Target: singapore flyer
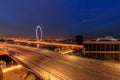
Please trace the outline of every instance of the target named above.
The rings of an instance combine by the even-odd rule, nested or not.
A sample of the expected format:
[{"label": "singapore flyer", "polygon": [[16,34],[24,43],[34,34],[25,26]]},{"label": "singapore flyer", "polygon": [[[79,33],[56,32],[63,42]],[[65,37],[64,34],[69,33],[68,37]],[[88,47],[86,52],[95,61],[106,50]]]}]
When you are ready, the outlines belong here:
[{"label": "singapore flyer", "polygon": [[36,37],[37,41],[42,41],[42,30],[41,26],[38,25],[36,28]]}]

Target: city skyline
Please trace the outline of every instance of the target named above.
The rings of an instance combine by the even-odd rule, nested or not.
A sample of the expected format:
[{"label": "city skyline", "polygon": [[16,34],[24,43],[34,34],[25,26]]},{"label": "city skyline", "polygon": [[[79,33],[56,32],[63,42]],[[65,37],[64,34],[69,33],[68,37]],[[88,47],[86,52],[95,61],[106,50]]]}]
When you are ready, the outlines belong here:
[{"label": "city skyline", "polygon": [[18,0],[13,0],[9,1],[1,0],[0,3],[0,12],[1,10],[0,17],[0,33],[6,37],[12,37],[35,38],[35,30],[37,25],[39,25],[42,27],[43,31],[43,38],[74,38],[74,36],[78,35],[82,35],[88,38],[95,38],[99,36],[101,37],[108,36],[112,36],[116,38],[120,38],[119,36],[120,22],[120,13],[119,8],[120,10],[120,4],[119,6],[120,1],[118,0],[115,1],[111,0],[107,1],[101,0],[102,1],[90,0],[65,0],[51,0],[53,1],[45,0],[36,0],[32,1]]},{"label": "city skyline", "polygon": [[120,0],[0,0],[0,60],[0,80],[120,80],[120,22]]}]

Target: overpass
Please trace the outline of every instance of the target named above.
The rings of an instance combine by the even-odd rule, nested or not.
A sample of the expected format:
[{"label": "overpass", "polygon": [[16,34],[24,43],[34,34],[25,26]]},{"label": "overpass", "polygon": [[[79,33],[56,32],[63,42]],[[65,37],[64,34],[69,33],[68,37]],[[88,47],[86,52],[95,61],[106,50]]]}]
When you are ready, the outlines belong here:
[{"label": "overpass", "polygon": [[[8,43],[9,44],[9,41],[7,41],[7,40],[12,40],[12,42],[10,44],[12,43],[12,44],[17,44],[18,45],[34,46],[34,47],[43,48],[43,49],[50,49],[50,50],[55,50],[55,49],[58,49],[58,48],[62,50],[62,53],[59,54],[62,54],[63,53],[63,54],[66,54],[75,51],[75,50],[80,50],[83,49],[83,45],[77,45],[77,44],[63,44],[63,43],[57,43],[57,42],[45,42],[45,41],[30,41],[26,39],[10,39],[8,38],[8,39],[6,39],[6,43]],[[62,50],[64,48],[64,50]],[[59,53],[59,52],[58,52]]]},{"label": "overpass", "polygon": [[20,43],[25,42],[29,44],[31,43],[35,44],[46,45],[54,46],[67,47],[77,48],[82,49],[83,47],[83,45],[79,45],[71,44],[66,44],[56,43],[44,42],[32,41],[19,40],[14,40],[14,42]]},{"label": "overpass", "polygon": [[44,77],[45,80],[51,79],[52,80],[116,80],[114,79],[119,80],[120,78],[120,70],[115,68],[110,67],[103,62],[98,60],[94,60],[90,59],[80,58],[68,55],[60,55],[55,53],[55,52],[47,50],[40,49],[32,47],[27,46],[13,45],[7,44],[6,47],[7,47],[9,51],[14,51],[18,53],[18,55],[14,56],[13,57],[13,58],[18,60],[28,66],[29,66],[29,68],[38,74]]}]

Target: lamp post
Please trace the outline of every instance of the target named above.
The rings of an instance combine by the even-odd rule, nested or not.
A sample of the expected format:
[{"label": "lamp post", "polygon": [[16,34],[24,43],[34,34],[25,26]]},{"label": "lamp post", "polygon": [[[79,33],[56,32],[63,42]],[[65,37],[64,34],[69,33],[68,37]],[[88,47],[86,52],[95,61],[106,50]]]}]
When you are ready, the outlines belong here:
[{"label": "lamp post", "polygon": [[1,67],[0,68],[0,80],[3,80],[3,73]]}]

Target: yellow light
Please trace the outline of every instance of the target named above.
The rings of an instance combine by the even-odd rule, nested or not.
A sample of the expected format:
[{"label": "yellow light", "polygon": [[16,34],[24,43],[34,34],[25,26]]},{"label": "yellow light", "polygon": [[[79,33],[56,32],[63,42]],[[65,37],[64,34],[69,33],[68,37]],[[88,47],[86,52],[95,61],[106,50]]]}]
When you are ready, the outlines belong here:
[{"label": "yellow light", "polygon": [[62,53],[63,54],[65,54],[73,52],[75,50],[71,50],[67,51]]},{"label": "yellow light", "polygon": [[44,42],[40,42],[28,41],[22,40],[24,41],[19,40],[21,41],[14,41],[17,42],[26,42],[38,44],[49,45],[57,46],[70,47],[78,48],[82,49],[83,47],[83,45],[79,45],[71,44],[66,44],[56,43]]},{"label": "yellow light", "polygon": [[3,69],[3,73],[5,73],[13,70],[18,69],[22,67],[22,65],[16,65],[18,66],[13,66],[9,68]]},{"label": "yellow light", "polygon": [[49,45],[58,46],[70,47],[81,48],[82,50],[83,46],[84,45],[79,45],[69,44],[65,44],[55,43],[43,42],[36,42],[34,43],[41,44],[45,44]]}]

